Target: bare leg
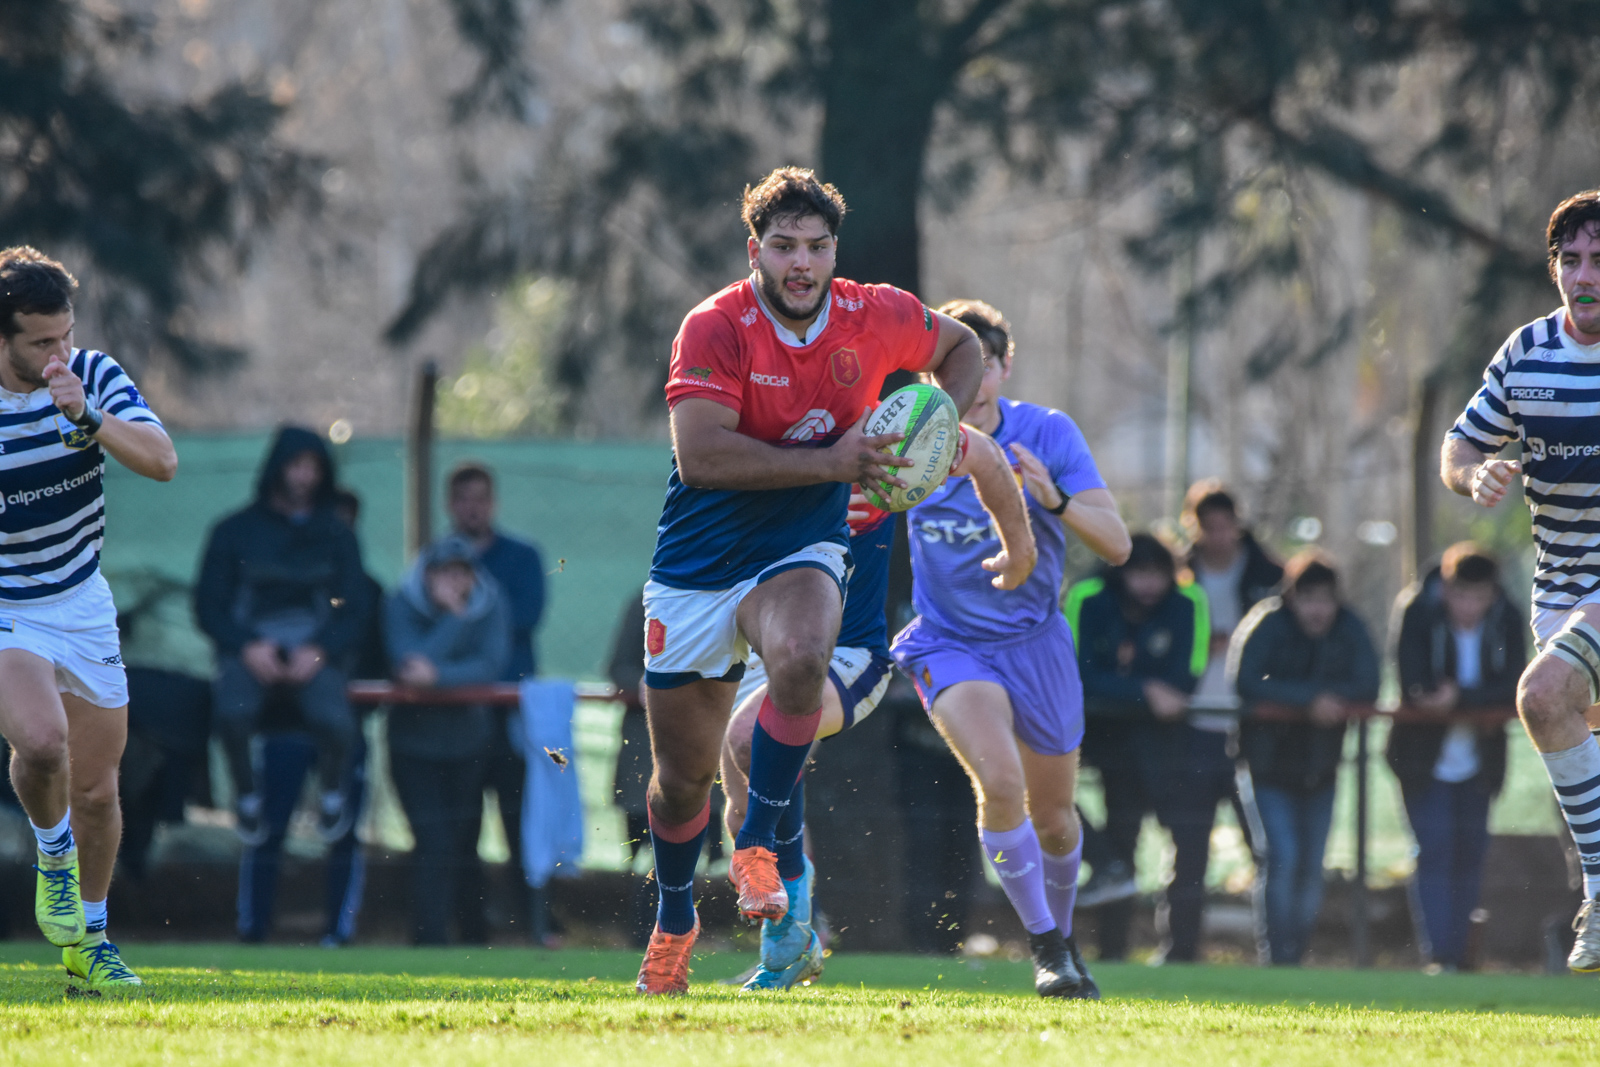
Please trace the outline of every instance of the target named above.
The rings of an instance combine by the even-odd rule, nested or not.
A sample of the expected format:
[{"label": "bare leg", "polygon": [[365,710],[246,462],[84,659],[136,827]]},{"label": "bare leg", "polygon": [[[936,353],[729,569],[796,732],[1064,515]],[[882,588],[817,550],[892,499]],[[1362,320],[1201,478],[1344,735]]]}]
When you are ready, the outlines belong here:
[{"label": "bare leg", "polygon": [[12,746],[11,781],[24,810],[35,825],[48,828],[57,825],[67,813],[70,796],[71,770],[69,759],[69,736],[67,715],[55,682],[54,667],[46,659],[19,649],[0,650],[0,732]]},{"label": "bare leg", "polygon": [[122,828],[118,788],[118,767],[127,739],[127,708],[102,709],[70,694],[61,694],[70,731],[72,828],[79,847],[81,897],[94,903],[107,898]]},{"label": "bare leg", "polygon": [[709,801],[711,786],[716,776],[722,740],[737,687],[732,683],[704,680],[673,689],[658,690],[645,687],[643,694],[650,731],[654,769],[648,791],[649,811],[659,823],[678,826],[696,818]]},{"label": "bare leg", "polygon": [[815,714],[821,704],[831,658],[842,615],[842,597],[832,577],[816,568],[805,567],[787,571],[757,586],[743,599],[738,610],[738,625],[749,643],[761,657],[768,673],[768,693],[775,708],[783,715],[808,716]]},{"label": "bare leg", "polygon": [[1078,759],[1078,751],[1056,756],[1037,754],[1023,742],[1017,739],[1027,786],[1029,814],[1040,840],[1041,848],[1050,855],[1065,856],[1078,846],[1080,830],[1074,802]]},{"label": "bare leg", "polygon": [[942,691],[933,704],[932,719],[971,779],[977,801],[979,827],[1001,832],[1019,826],[1027,817],[1027,782],[1019,744],[1013,733],[1013,714],[1006,690],[991,681],[962,681]]}]

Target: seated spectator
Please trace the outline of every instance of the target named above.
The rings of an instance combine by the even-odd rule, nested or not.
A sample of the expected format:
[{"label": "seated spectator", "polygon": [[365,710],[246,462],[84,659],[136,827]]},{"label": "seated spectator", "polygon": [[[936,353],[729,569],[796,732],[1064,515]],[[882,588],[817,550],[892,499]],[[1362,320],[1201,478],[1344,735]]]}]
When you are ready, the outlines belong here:
[{"label": "seated spectator", "polygon": [[[1105,826],[1098,832],[1085,822],[1085,859],[1094,869],[1091,881],[1133,883],[1135,849],[1145,811],[1154,809],[1173,832],[1178,849],[1177,874],[1166,903],[1178,958],[1192,959],[1197,948],[1213,803],[1203,822],[1175,780],[1190,762],[1184,749],[1190,739],[1182,721],[1197,679],[1205,667],[1209,637],[1203,593],[1191,584],[1178,584],[1174,556],[1157,537],[1144,533],[1132,536],[1129,560],[1071,588],[1065,610],[1077,642],[1087,721],[1082,755],[1101,772],[1106,808]],[[1103,960],[1125,956],[1131,907],[1104,897],[1096,932]]]},{"label": "seated spectator", "polygon": [[[462,877],[479,866],[477,848],[483,800],[485,751],[503,742],[494,737],[494,719],[483,705],[399,705],[389,712],[388,741],[392,779],[416,841],[411,860],[413,875],[414,940],[418,944],[448,944],[452,915],[457,919],[461,939],[481,943],[487,938],[481,893],[463,893],[465,885],[481,885],[481,880]],[[501,678],[509,653],[508,611],[496,582],[477,564],[473,547],[462,538],[448,537],[425,550],[386,602],[385,633],[396,680],[412,686],[444,687],[493,682]]]},{"label": "seated spectator", "polygon": [[348,662],[364,627],[367,592],[356,537],[334,512],[334,465],[323,440],[310,430],[288,425],[279,430],[260,475],[253,504],[219,522],[211,531],[194,597],[199,626],[215,644],[218,663],[213,714],[236,788],[238,829],[246,843],[259,844],[265,839],[260,788],[250,751],[270,689],[297,702],[303,724],[315,739],[320,787],[319,830],[331,842],[347,833],[355,815],[345,800],[358,726],[346,696]]},{"label": "seated spectator", "polygon": [[1430,964],[1449,970],[1461,969],[1471,913],[1477,907],[1488,840],[1489,803],[1504,783],[1508,745],[1504,724],[1476,724],[1456,713],[1487,707],[1511,707],[1526,660],[1526,625],[1499,584],[1499,565],[1476,544],[1462,541],[1445,551],[1442,564],[1398,597],[1397,665],[1407,710],[1438,716],[1435,722],[1399,721],[1390,729],[1386,758],[1400,783],[1404,805],[1417,843],[1417,870],[1411,886],[1420,942]]},{"label": "seated spectator", "polygon": [[[237,931],[242,941],[264,942],[272,932],[283,850],[306,776],[316,760],[315,743],[291,709],[269,702],[262,719],[257,775],[262,801],[263,842],[246,846],[241,855]],[[352,939],[362,903],[365,864],[353,817],[346,832],[330,843],[324,858],[324,924],[321,945],[338,948]],[[364,593],[357,641],[350,657],[352,675],[363,678],[383,678],[388,674],[380,621],[383,592],[375,579],[363,571]],[[358,731],[344,790],[346,809],[358,815],[366,795],[366,743]],[[334,492],[333,508],[340,521],[354,532],[361,508],[358,496],[342,487]]]},{"label": "seated spectator", "polygon": [[[493,476],[486,466],[467,461],[455,467],[447,479],[447,509],[454,535],[472,545],[478,565],[497,582],[506,605],[510,653],[499,680],[518,682],[538,673],[534,635],[545,605],[545,570],[537,547],[502,532],[495,525],[497,506]],[[522,755],[511,739],[515,735],[507,722],[519,709],[504,706],[492,708],[495,741],[484,754],[484,788],[493,789],[510,854],[510,870],[522,871],[522,830],[523,788],[527,771]],[[537,944],[550,942],[554,932],[545,888],[529,890],[527,913],[519,913],[519,924]]]},{"label": "seated spectator", "polygon": [[1350,706],[1372,702],[1378,694],[1379,664],[1365,624],[1339,600],[1338,575],[1328,557],[1313,548],[1295,555],[1285,567],[1284,595],[1260,601],[1241,623],[1229,651],[1229,670],[1244,706],[1239,743],[1254,783],[1254,793],[1265,835],[1265,870],[1257,875],[1257,933],[1263,963],[1297,965],[1302,960],[1318,915],[1323,891],[1323,861]]}]

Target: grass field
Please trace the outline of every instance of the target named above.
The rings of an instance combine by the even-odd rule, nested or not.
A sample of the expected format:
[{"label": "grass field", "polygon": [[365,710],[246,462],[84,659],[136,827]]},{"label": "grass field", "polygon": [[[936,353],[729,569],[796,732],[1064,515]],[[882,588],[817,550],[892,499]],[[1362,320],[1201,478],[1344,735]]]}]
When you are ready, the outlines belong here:
[{"label": "grass field", "polygon": [[141,990],[95,998],[75,994],[48,945],[0,942],[0,1064],[342,1064],[585,1065],[916,1063],[919,1067],[987,1062],[1118,1064],[1448,1064],[1581,1063],[1600,1061],[1600,982],[1595,979],[1207,967],[1100,965],[1095,972],[1108,998],[1100,1003],[1044,1002],[1032,996],[1025,963],[860,955],[831,958],[825,983],[781,997],[751,998],[713,982],[745,967],[750,958],[726,953],[697,958],[694,993],[684,998],[645,1000],[630,992],[638,957],[628,952],[366,948],[341,950],[172,944],[126,945],[124,955],[149,983]]}]

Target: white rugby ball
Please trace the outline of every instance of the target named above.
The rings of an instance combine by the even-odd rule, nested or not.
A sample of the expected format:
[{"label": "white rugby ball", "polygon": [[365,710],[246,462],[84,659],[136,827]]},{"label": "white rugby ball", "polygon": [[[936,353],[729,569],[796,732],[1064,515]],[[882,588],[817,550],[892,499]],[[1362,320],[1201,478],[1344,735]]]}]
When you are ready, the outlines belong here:
[{"label": "white rugby ball", "polygon": [[959,414],[953,401],[943,390],[927,384],[913,384],[897,390],[884,399],[869,417],[864,433],[873,436],[895,433],[905,434],[905,438],[890,449],[893,454],[912,460],[911,465],[899,468],[895,473],[908,484],[903,488],[884,482],[861,487],[873,506],[892,512],[905,511],[919,503],[946,479],[957,449],[959,428]]}]

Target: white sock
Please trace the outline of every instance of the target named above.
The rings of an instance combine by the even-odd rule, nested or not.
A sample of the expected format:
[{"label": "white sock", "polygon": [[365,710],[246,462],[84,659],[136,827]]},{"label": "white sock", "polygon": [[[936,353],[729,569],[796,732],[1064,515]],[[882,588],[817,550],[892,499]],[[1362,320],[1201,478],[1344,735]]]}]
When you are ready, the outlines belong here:
[{"label": "white sock", "polygon": [[103,932],[107,925],[107,900],[92,902],[85,900],[83,904],[87,932]]},{"label": "white sock", "polygon": [[71,813],[69,808],[58,824],[51,828],[42,828],[30,821],[40,851],[49,856],[61,856],[76,846],[70,830]]},{"label": "white sock", "polygon": [[1541,753],[1563,814],[1577,846],[1587,899],[1600,898],[1600,743],[1592,735],[1577,746],[1556,753]]}]

